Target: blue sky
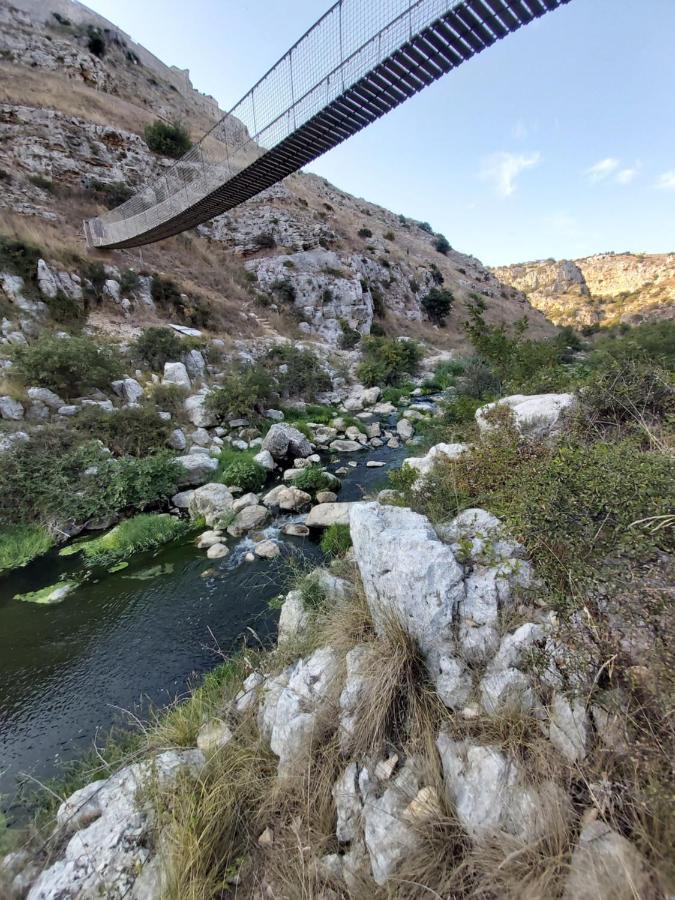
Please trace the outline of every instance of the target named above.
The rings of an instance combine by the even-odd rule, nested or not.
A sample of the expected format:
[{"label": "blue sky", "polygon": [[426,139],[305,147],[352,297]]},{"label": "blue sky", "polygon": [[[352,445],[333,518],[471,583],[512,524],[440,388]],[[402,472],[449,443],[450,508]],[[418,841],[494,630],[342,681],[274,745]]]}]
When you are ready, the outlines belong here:
[{"label": "blue sky", "polygon": [[[569,5],[512,34],[309,167],[344,190],[433,225],[457,248],[493,265],[550,257],[577,257],[607,250],[659,252],[675,251],[675,0],[572,0]],[[109,18],[167,63],[190,69],[194,86],[216,97],[223,108],[230,108],[331,3],[320,0],[102,0],[89,0],[88,5]]]}]

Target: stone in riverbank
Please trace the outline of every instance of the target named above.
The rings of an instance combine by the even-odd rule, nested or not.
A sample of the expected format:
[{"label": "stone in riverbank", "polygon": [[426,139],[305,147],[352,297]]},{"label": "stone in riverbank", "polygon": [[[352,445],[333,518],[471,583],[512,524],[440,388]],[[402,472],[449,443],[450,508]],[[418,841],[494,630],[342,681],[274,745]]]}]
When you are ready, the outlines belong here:
[{"label": "stone in riverbank", "polygon": [[531,437],[543,438],[552,436],[560,432],[564,415],[572,410],[577,402],[574,394],[568,393],[559,394],[512,395],[480,407],[474,415],[480,431],[487,431],[494,427],[489,420],[489,413],[499,406],[511,410],[515,424],[519,431]]},{"label": "stone in riverbank", "polygon": [[190,501],[189,512],[192,519],[203,518],[209,527],[217,526],[227,514],[232,512],[233,496],[225,485],[218,483],[208,483],[196,489]]},{"label": "stone in riverbank", "polygon": [[349,520],[350,510],[355,504],[351,502],[326,502],[313,507],[310,511],[307,517],[306,524],[309,528],[326,528],[335,524],[340,524],[349,525]]},{"label": "stone in riverbank", "polygon": [[267,450],[276,460],[288,457],[309,457],[312,453],[312,447],[308,439],[297,429],[285,423],[277,423],[270,428],[262,443],[262,451]]},{"label": "stone in riverbank", "polygon": [[193,453],[183,456],[176,457],[176,462],[184,472],[179,477],[179,487],[185,487],[203,485],[218,469],[218,460],[209,456],[208,453]]}]

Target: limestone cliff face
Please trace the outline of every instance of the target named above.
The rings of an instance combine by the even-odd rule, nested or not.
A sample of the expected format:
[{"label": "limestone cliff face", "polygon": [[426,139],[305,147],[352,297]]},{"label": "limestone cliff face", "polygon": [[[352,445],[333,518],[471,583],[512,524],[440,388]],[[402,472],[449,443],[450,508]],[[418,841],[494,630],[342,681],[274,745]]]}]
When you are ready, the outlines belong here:
[{"label": "limestone cliff face", "polygon": [[[207,289],[232,303],[232,284],[244,285],[252,308],[265,318],[268,334],[275,329],[337,344],[345,326],[368,334],[375,320],[391,334],[407,332],[438,345],[459,346],[464,342],[465,301],[478,294],[487,302],[487,320],[512,322],[526,315],[534,337],[552,333],[552,327],[517,288],[506,286],[476,259],[453,249],[442,255],[434,247],[435,237],[428,226],[346,194],[319,177],[298,173],[247,203],[182,236],[135,253],[106,253],[105,261],[119,267],[159,270],[190,284],[193,292]],[[195,139],[222,113],[190,84],[187,74],[163,64],[113,24],[70,0],[0,0],[0,209],[16,233],[30,235],[33,243],[48,235],[50,244],[82,252],[81,218],[98,213],[106,190],[134,191],[173,162],[151,152],[143,139],[144,127],[157,118],[183,120]],[[422,313],[421,301],[432,287],[441,285],[452,292],[455,302],[445,330],[431,325]],[[97,57],[88,49],[91,27],[99,29],[105,43],[105,52]],[[210,261],[216,256],[226,261],[220,278]],[[232,318],[232,335],[238,336],[239,316]],[[228,125],[233,132],[243,127],[233,118]]]},{"label": "limestone cliff face", "polygon": [[646,320],[673,317],[675,313],[675,254],[658,254],[606,253],[575,260],[544,260],[496,268],[492,272],[500,280],[525,293],[532,305],[544,312],[546,316],[558,325],[589,326],[609,326],[622,322],[635,323]]}]

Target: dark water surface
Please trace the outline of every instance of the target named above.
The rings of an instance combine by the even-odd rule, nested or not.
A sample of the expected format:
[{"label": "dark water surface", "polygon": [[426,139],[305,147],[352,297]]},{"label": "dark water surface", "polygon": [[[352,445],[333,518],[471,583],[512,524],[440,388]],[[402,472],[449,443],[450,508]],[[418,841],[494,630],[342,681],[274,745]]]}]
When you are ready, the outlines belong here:
[{"label": "dark water surface", "polygon": [[[10,822],[21,813],[15,799],[18,784],[27,773],[41,780],[57,773],[61,764],[89,750],[97,734],[103,735],[115,722],[128,720],[125,710],[142,716],[150,705],[164,706],[185,692],[194,676],[207,672],[221,661],[220,652],[233,652],[251,627],[264,643],[274,635],[278,613],[269,610],[268,601],[282,590],[288,574],[288,558],[296,554],[320,562],[322,552],[312,540],[279,536],[278,529],[289,517],[277,519],[267,532],[282,542],[282,555],[273,561],[243,562],[244,553],[253,545],[250,539],[229,542],[231,553],[226,559],[211,561],[195,546],[194,535],[154,552],[135,556],[127,569],[84,584],[57,606],[49,606],[13,600],[15,594],[40,589],[76,572],[77,557],[59,558],[56,552],[0,580],[0,790]],[[344,478],[339,500],[357,500],[385,482],[385,471],[400,464],[406,451],[385,449],[353,454],[328,467],[332,470],[352,460],[359,462]],[[386,468],[366,468],[366,460],[386,460]]]}]

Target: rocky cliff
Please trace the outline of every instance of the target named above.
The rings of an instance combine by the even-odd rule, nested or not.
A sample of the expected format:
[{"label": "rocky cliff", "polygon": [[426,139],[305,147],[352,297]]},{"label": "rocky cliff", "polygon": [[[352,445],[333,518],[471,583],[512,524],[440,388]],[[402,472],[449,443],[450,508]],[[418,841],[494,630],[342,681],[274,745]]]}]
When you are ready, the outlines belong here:
[{"label": "rocky cliff", "polygon": [[675,254],[604,253],[576,260],[544,260],[494,268],[492,273],[501,281],[525,293],[531,303],[557,325],[571,325],[575,327],[610,326],[623,322],[633,324],[652,319],[672,318],[675,313]]},{"label": "rocky cliff", "polygon": [[[374,321],[389,334],[407,333],[440,346],[453,347],[463,344],[464,301],[476,293],[488,302],[488,321],[514,321],[525,314],[536,337],[551,333],[551,326],[518,289],[504,285],[476,259],[453,250],[439,253],[431,226],[408,219],[346,194],[316,176],[297,174],[241,207],[190,232],[140,251],[88,255],[92,259],[147,274],[165,272],[227,312],[220,328],[235,337],[255,331],[309,338],[337,345],[345,328],[369,334]],[[3,211],[2,232],[37,244],[54,263],[85,256],[80,220],[118,202],[172,162],[151,152],[142,137],[146,125],[158,118],[183,121],[196,139],[220,112],[213,101],[192,88],[187,75],[163,64],[114,25],[69,0],[53,0],[38,4],[30,0],[0,1],[0,207]],[[428,322],[420,304],[431,287],[442,285],[454,295],[454,307],[443,330]],[[101,307],[97,315],[132,330],[145,323],[128,307],[121,323],[118,310]],[[103,51],[91,52],[91,33],[102,39]],[[232,130],[242,126],[232,119]]]}]

